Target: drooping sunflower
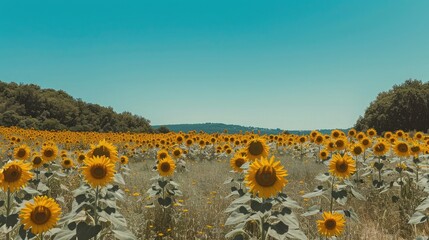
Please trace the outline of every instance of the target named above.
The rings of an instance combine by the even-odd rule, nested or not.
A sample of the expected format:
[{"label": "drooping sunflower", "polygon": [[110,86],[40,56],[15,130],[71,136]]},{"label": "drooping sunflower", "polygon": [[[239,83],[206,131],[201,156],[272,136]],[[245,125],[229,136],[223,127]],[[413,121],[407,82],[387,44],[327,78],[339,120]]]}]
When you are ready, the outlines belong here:
[{"label": "drooping sunflower", "polygon": [[372,147],[374,155],[381,156],[386,154],[390,148],[390,144],[381,139],[379,139],[376,144]]},{"label": "drooping sunflower", "polygon": [[101,140],[98,144],[99,145],[91,145],[91,149],[90,150],[87,154],[87,157],[90,158],[95,157],[99,157],[103,156],[109,159],[114,163],[118,160],[118,155],[116,147],[110,143],[105,140]]},{"label": "drooping sunflower", "polygon": [[405,157],[409,156],[410,152],[410,148],[406,142],[402,141],[396,141],[395,145],[394,146],[394,150],[397,156],[404,157]]},{"label": "drooping sunflower", "polygon": [[157,166],[157,170],[160,175],[164,177],[173,175],[176,167],[174,160],[169,156],[166,156],[168,157],[164,158],[158,162]]},{"label": "drooping sunflower", "polygon": [[254,195],[258,194],[257,195],[262,198],[268,198],[279,193],[282,189],[288,182],[285,178],[287,176],[287,172],[281,164],[280,161],[275,161],[274,155],[268,160],[267,158],[263,157],[259,160],[254,161],[250,166],[247,174],[245,178],[246,184]]},{"label": "drooping sunflower", "polygon": [[27,160],[30,156],[31,149],[26,145],[24,144],[20,146],[15,148],[14,151],[14,158],[18,160]]},{"label": "drooping sunflower", "polygon": [[129,158],[125,155],[124,155],[120,157],[120,162],[123,166],[124,165],[128,164],[129,160]]},{"label": "drooping sunflower", "polygon": [[50,162],[56,159],[58,152],[58,147],[55,145],[47,144],[42,147],[41,152],[42,160],[43,158],[44,162]]},{"label": "drooping sunflower", "polygon": [[334,176],[341,178],[349,178],[356,170],[356,164],[352,157],[350,155],[346,154],[342,155],[340,154],[334,154],[329,165],[329,172]]},{"label": "drooping sunflower", "polygon": [[32,179],[33,175],[30,171],[31,169],[31,163],[26,163],[20,160],[15,160],[9,162],[5,165],[3,167],[0,171],[0,186],[5,192],[9,189],[12,193],[24,187],[29,180]]},{"label": "drooping sunflower", "polygon": [[341,235],[344,229],[345,225],[345,219],[343,214],[336,212],[332,213],[328,212],[324,212],[323,215],[323,219],[317,221],[318,230],[321,235],[327,237],[337,236]]},{"label": "drooping sunflower", "polygon": [[241,167],[242,165],[248,161],[246,157],[241,155],[241,153],[237,153],[232,158],[231,157],[230,164],[232,168],[235,172],[241,172],[244,170]]},{"label": "drooping sunflower", "polygon": [[247,156],[248,159],[252,161],[259,158],[268,156],[269,147],[266,143],[265,139],[261,138],[256,138],[249,140],[246,146]]},{"label": "drooping sunflower", "polygon": [[22,208],[19,216],[23,225],[25,230],[27,230],[31,228],[31,232],[36,235],[48,231],[54,227],[59,219],[59,217],[61,214],[61,208],[55,200],[46,196],[36,196],[34,199],[34,203],[28,202],[26,203],[24,208]]},{"label": "drooping sunflower", "polygon": [[157,159],[160,160],[161,160],[169,156],[168,151],[164,150],[166,149],[162,149],[158,151],[157,155]]},{"label": "drooping sunflower", "polygon": [[110,160],[110,159],[104,156],[94,156],[96,157],[89,158],[84,161],[85,165],[81,167],[81,169],[86,181],[94,188],[98,186],[104,186],[111,182],[113,179],[115,171],[115,166]]},{"label": "drooping sunflower", "polygon": [[37,154],[33,156],[31,161],[32,163],[32,168],[35,169],[36,169],[40,167],[44,164],[44,162],[42,158],[39,154]]}]

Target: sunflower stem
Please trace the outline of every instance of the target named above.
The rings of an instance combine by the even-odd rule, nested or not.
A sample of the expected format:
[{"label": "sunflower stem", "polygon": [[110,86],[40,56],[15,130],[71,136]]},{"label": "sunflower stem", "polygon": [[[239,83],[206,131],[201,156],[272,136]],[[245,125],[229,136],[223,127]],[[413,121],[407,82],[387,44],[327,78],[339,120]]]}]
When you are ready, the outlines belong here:
[{"label": "sunflower stem", "polygon": [[[98,200],[99,196],[98,198],[99,192],[99,186],[97,186],[96,190],[95,203],[94,216],[95,222],[95,226],[98,225],[98,212],[97,214],[98,208]],[[97,234],[94,236],[94,240],[97,240],[97,235],[99,234]]]},{"label": "sunflower stem", "polygon": [[[10,192],[10,188],[8,188],[7,193],[7,198],[6,213],[6,220],[7,220],[10,214],[10,198],[11,194]],[[10,233],[9,231],[6,235],[6,240],[9,240],[10,238]]]},{"label": "sunflower stem", "polygon": [[330,211],[332,214],[333,210],[333,197],[334,187],[335,177],[333,177],[331,184],[331,194],[330,207]]},{"label": "sunflower stem", "polygon": [[[261,216],[261,240],[265,240],[265,236],[264,223],[264,216],[265,215]],[[263,199],[262,204],[263,207],[265,204],[265,199]]]},{"label": "sunflower stem", "polygon": [[[380,184],[381,182],[381,169],[382,168],[378,169],[378,180]],[[380,158],[378,158],[378,162],[380,165],[381,161]]]}]

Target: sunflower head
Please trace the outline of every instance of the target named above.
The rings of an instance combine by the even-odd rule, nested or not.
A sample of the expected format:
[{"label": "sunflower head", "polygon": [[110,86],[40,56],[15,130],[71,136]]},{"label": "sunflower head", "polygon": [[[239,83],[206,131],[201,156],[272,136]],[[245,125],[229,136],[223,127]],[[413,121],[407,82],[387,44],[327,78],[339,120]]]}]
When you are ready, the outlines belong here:
[{"label": "sunflower head", "polygon": [[256,138],[249,140],[246,146],[246,151],[248,159],[253,161],[254,160],[263,157],[267,157],[268,155],[269,147],[266,143],[265,139],[261,138]]},{"label": "sunflower head", "polygon": [[85,165],[81,167],[81,169],[86,181],[94,188],[100,186],[104,186],[112,182],[114,175],[115,171],[114,164],[110,160],[104,156],[99,157],[97,156],[95,157],[89,158],[84,161]]},{"label": "sunflower head", "polygon": [[127,164],[128,164],[129,160],[129,158],[125,155],[124,155],[120,157],[120,163],[124,165]]},{"label": "sunflower head", "polygon": [[65,169],[70,169],[74,167],[74,162],[69,158],[64,158],[61,163],[62,167]]},{"label": "sunflower head", "polygon": [[56,159],[56,158],[58,154],[58,148],[56,145],[48,144],[44,144],[44,145],[41,150],[41,155],[44,162],[50,162]]},{"label": "sunflower head", "polygon": [[356,144],[351,145],[349,149],[349,151],[350,151],[352,155],[357,156],[358,156],[364,152],[364,150],[363,146],[359,143],[354,143]]},{"label": "sunflower head", "polygon": [[348,142],[346,138],[340,137],[335,139],[335,146],[336,150],[343,150],[347,148],[348,144]]},{"label": "sunflower head", "polygon": [[44,164],[44,162],[41,156],[42,155],[37,154],[33,156],[31,160],[33,170],[34,169],[36,169],[40,167]]},{"label": "sunflower head", "polygon": [[167,158],[164,158],[158,162],[157,166],[157,170],[159,174],[159,175],[164,177],[173,175],[176,167],[174,160],[169,156],[165,157]]},{"label": "sunflower head", "polygon": [[341,178],[349,178],[356,170],[356,164],[352,157],[350,155],[346,154],[343,155],[339,154],[334,154],[332,158],[329,165],[329,172],[334,176]]},{"label": "sunflower head", "polygon": [[175,159],[179,158],[182,154],[182,150],[178,147],[177,147],[173,149],[172,154],[172,155]]},{"label": "sunflower head", "polygon": [[375,137],[377,135],[377,131],[373,128],[371,128],[367,130],[367,135],[370,137]]},{"label": "sunflower head", "polygon": [[321,150],[319,153],[319,155],[320,159],[325,160],[328,158],[329,154],[330,153],[326,150]]},{"label": "sunflower head", "polygon": [[254,161],[250,166],[245,178],[246,183],[252,193],[262,198],[268,198],[281,192],[282,188],[287,184],[287,180],[284,178],[287,176],[287,172],[284,168],[279,161],[275,161],[274,155],[269,161],[267,158],[263,157],[259,160]]},{"label": "sunflower head", "polygon": [[345,223],[345,219],[343,214],[336,212],[333,213],[329,212],[324,212],[323,215],[323,219],[317,221],[318,230],[320,234],[321,235],[327,237],[337,236],[341,235],[344,229]]},{"label": "sunflower head", "polygon": [[381,139],[379,139],[376,144],[375,143],[372,149],[373,149],[373,153],[378,156],[381,156],[386,154],[390,148],[390,144]]},{"label": "sunflower head", "polygon": [[110,159],[114,164],[118,159],[118,155],[116,147],[110,143],[105,140],[101,140],[98,144],[99,145],[91,145],[91,150],[88,152],[87,157],[89,158],[96,157],[100,157],[105,156],[103,157]]},{"label": "sunflower head", "polygon": [[24,144],[20,146],[15,148],[14,151],[14,158],[20,160],[27,160],[30,156],[30,148],[26,145]]},{"label": "sunflower head", "polygon": [[241,167],[242,165],[248,161],[247,158],[240,153],[236,153],[232,159],[231,157],[230,164],[232,168],[235,172],[241,172],[244,170]]},{"label": "sunflower head", "polygon": [[372,145],[372,141],[367,137],[363,137],[360,141],[361,145],[366,149],[368,148]]},{"label": "sunflower head", "polygon": [[0,171],[0,186],[5,192],[9,189],[11,192],[15,192],[25,186],[28,181],[32,179],[33,175],[30,171],[31,167],[30,163],[25,163],[20,160],[16,160],[9,162],[4,166]]},{"label": "sunflower head", "polygon": [[158,151],[157,155],[157,159],[160,160],[161,160],[169,156],[168,151],[164,150],[166,149],[162,149]]},{"label": "sunflower head", "polygon": [[46,196],[36,196],[34,199],[34,203],[28,202],[26,203],[24,208],[22,208],[19,216],[23,225],[25,230],[31,229],[32,234],[37,234],[46,232],[53,228],[56,224],[61,214],[61,208],[55,200]]},{"label": "sunflower head", "polygon": [[405,157],[409,156],[410,152],[410,148],[407,142],[403,141],[396,141],[394,146],[394,150],[397,156],[404,157]]}]

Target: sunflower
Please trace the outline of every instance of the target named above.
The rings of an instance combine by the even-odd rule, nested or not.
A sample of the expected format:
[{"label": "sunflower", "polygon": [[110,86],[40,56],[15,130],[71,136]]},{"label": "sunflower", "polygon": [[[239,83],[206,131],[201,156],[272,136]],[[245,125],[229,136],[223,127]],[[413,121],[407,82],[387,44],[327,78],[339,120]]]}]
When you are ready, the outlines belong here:
[{"label": "sunflower", "polygon": [[269,146],[266,144],[265,139],[261,138],[257,138],[249,140],[246,146],[247,155],[248,159],[252,161],[259,158],[268,156]]},{"label": "sunflower", "polygon": [[128,164],[129,160],[129,158],[125,155],[124,155],[120,157],[120,160],[121,164],[126,165],[124,164]]},{"label": "sunflower", "polygon": [[335,146],[336,150],[343,150],[347,148],[348,143],[346,138],[340,137],[334,140],[335,142]]},{"label": "sunflower", "polygon": [[365,149],[369,148],[372,144],[371,140],[367,137],[363,137],[360,142]]},{"label": "sunflower", "polygon": [[28,202],[26,203],[24,208],[21,209],[19,216],[23,225],[25,230],[31,228],[31,232],[36,235],[50,230],[55,226],[61,214],[61,208],[55,200],[46,196],[36,196],[34,199],[34,203]]},{"label": "sunflower", "polygon": [[390,145],[386,143],[386,142],[381,139],[379,139],[376,144],[372,147],[374,155],[381,156],[386,154],[390,148]]},{"label": "sunflower", "polygon": [[179,158],[182,154],[182,150],[178,147],[177,147],[173,149],[172,154],[175,159]]},{"label": "sunflower", "polygon": [[329,140],[325,140],[326,151],[327,150],[331,152],[335,150],[336,148],[335,141],[332,139],[327,139]]},{"label": "sunflower", "polygon": [[86,155],[82,153],[78,153],[77,159],[78,163],[82,164],[85,160],[86,159]]},{"label": "sunflower", "polygon": [[166,156],[168,157],[164,158],[158,162],[157,167],[158,174],[164,177],[173,175],[174,171],[176,167],[175,163],[171,157],[170,156]]},{"label": "sunflower", "polygon": [[31,168],[31,163],[25,163],[20,160],[15,160],[9,162],[5,165],[3,167],[0,171],[0,186],[5,192],[9,189],[12,192],[14,192],[25,186],[28,181],[33,178],[33,174],[30,172]]},{"label": "sunflower", "polygon": [[161,160],[169,156],[168,151],[164,150],[166,149],[162,149],[158,151],[157,154],[157,159],[160,160]]},{"label": "sunflower", "polygon": [[241,155],[241,153],[236,153],[234,157],[231,158],[230,163],[230,164],[232,168],[235,172],[241,172],[244,170],[241,167],[242,165],[248,161],[246,157]]},{"label": "sunflower", "polygon": [[99,145],[91,145],[91,150],[87,153],[87,157],[90,158],[95,157],[99,157],[103,156],[109,159],[114,163],[118,160],[118,155],[116,147],[110,143],[105,140],[101,140],[98,144]]},{"label": "sunflower", "polygon": [[388,131],[384,133],[384,138],[389,139],[393,136],[393,133],[389,131]]},{"label": "sunflower", "polygon": [[357,132],[356,131],[356,130],[352,128],[352,130],[351,128],[348,132],[348,136],[351,137],[355,137]]},{"label": "sunflower", "polygon": [[395,133],[398,138],[400,138],[404,137],[405,134],[403,130],[397,130]]},{"label": "sunflower", "polygon": [[354,143],[356,144],[351,145],[349,149],[349,151],[353,154],[351,155],[358,156],[364,152],[364,150],[363,146],[359,143]]},{"label": "sunflower", "polygon": [[47,144],[42,147],[41,152],[42,160],[43,158],[44,162],[49,162],[55,160],[55,157],[56,159],[58,153],[58,149],[56,145]]},{"label": "sunflower", "polygon": [[61,163],[62,167],[65,169],[69,169],[74,167],[74,162],[69,158],[64,158]]},{"label": "sunflower", "polygon": [[318,220],[317,223],[319,233],[323,236],[329,237],[341,235],[344,229],[345,223],[345,219],[343,214],[336,212],[332,213],[328,212],[324,212],[323,214],[323,218],[322,220]]},{"label": "sunflower", "polygon": [[281,164],[280,161],[275,161],[274,156],[272,156],[269,161],[267,158],[263,157],[259,160],[254,161],[250,166],[247,174],[245,178],[246,183],[250,190],[254,195],[258,194],[262,198],[267,198],[281,192],[282,188],[287,184],[287,180],[284,178],[287,176],[287,172]]},{"label": "sunflower", "polygon": [[375,137],[377,135],[377,131],[373,128],[371,128],[367,130],[367,135],[370,137]]},{"label": "sunflower", "polygon": [[396,141],[395,145],[394,146],[394,150],[397,156],[405,157],[409,155],[410,151],[410,148],[406,142],[402,141]]},{"label": "sunflower", "polygon": [[27,160],[30,156],[30,148],[26,145],[24,144],[14,149],[14,155],[13,155],[15,159],[20,160]]},{"label": "sunflower", "polygon": [[87,182],[94,188],[100,186],[104,186],[111,182],[113,179],[115,171],[115,167],[113,163],[109,159],[104,156],[88,158],[84,162],[85,165],[81,167],[82,172]]},{"label": "sunflower", "polygon": [[355,162],[350,155],[346,154],[342,155],[338,154],[334,154],[330,162],[329,167],[329,172],[334,176],[341,178],[348,178],[355,172],[356,168],[356,164]]},{"label": "sunflower", "polygon": [[35,169],[36,169],[40,167],[44,164],[44,162],[41,156],[37,154],[38,155],[35,155],[33,156],[31,161],[32,163],[32,168]]},{"label": "sunflower", "polygon": [[320,159],[325,160],[328,158],[329,152],[326,150],[321,150],[319,153],[319,155]]},{"label": "sunflower", "polygon": [[332,130],[331,133],[331,137],[335,139],[336,138],[340,137],[342,134],[340,133],[343,133],[339,130],[335,129],[336,130]]},{"label": "sunflower", "polygon": [[417,132],[414,134],[414,138],[417,140],[421,140],[423,138],[424,134],[421,132]]},{"label": "sunflower", "polygon": [[417,156],[422,152],[423,148],[419,142],[414,141],[414,143],[413,141],[410,147],[410,152],[413,156]]},{"label": "sunflower", "polygon": [[314,138],[314,142],[318,145],[322,144],[324,140],[324,139],[323,135],[319,134],[315,136],[317,137]]}]

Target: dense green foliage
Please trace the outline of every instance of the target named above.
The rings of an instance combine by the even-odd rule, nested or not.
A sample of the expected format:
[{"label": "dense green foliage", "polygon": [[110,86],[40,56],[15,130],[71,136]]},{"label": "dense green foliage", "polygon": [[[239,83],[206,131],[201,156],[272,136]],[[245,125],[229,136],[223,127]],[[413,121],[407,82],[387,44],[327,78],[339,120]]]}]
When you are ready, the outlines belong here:
[{"label": "dense green foliage", "polygon": [[359,118],[355,126],[356,130],[364,130],[370,128],[375,128],[378,132],[389,131],[394,131],[400,129],[407,131],[417,130],[418,131],[429,131],[429,82],[424,83],[421,81],[409,79],[402,84],[393,86],[393,88],[387,92],[381,92],[366,110],[364,116]]},{"label": "dense green foliage", "polygon": [[65,129],[74,131],[121,132],[147,132],[152,131],[148,120],[142,117],[134,115],[128,112],[124,112],[119,114],[113,111],[112,107],[103,107],[96,104],[86,103],[79,99],[75,99],[62,90],[58,91],[51,89],[41,89],[38,85],[28,84],[5,83],[0,81],[0,125],[7,126],[16,126],[24,128],[30,128],[46,130],[61,130]]},{"label": "dense green foliage", "polygon": [[252,127],[246,127],[238,125],[227,124],[219,123],[198,123],[194,124],[175,124],[159,126],[152,126],[156,129],[162,127],[167,127],[171,131],[176,132],[183,131],[181,132],[198,131],[196,132],[202,131],[208,133],[221,133],[225,131],[232,134],[242,132],[242,133],[254,131],[255,133],[259,130],[263,134],[277,134],[283,132],[282,130],[278,129],[272,129]]}]

